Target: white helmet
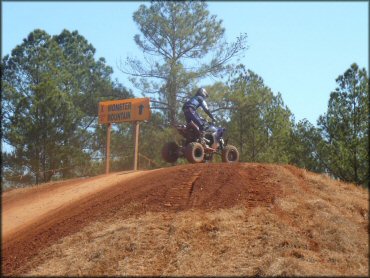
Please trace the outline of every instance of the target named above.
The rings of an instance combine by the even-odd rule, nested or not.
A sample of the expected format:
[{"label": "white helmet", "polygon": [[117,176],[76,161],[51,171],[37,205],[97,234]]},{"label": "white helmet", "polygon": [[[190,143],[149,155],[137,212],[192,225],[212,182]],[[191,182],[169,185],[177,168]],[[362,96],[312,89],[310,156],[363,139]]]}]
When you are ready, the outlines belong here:
[{"label": "white helmet", "polygon": [[209,97],[208,96],[208,95],[207,91],[203,88],[199,88],[196,94],[196,96],[201,96],[205,98]]}]

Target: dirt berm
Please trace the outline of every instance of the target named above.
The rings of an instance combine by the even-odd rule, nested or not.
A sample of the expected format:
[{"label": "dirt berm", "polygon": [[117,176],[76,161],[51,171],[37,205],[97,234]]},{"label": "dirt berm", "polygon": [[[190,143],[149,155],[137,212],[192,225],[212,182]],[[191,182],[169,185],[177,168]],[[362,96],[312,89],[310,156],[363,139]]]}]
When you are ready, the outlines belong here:
[{"label": "dirt berm", "polygon": [[283,275],[326,276],[368,275],[369,245],[368,191],[351,184],[344,183],[288,165],[258,164],[247,163],[229,164],[184,165],[150,171],[124,172],[84,179],[80,179],[9,191],[2,194],[2,270],[4,275],[60,276],[135,275],[206,276],[253,275],[266,276]]}]

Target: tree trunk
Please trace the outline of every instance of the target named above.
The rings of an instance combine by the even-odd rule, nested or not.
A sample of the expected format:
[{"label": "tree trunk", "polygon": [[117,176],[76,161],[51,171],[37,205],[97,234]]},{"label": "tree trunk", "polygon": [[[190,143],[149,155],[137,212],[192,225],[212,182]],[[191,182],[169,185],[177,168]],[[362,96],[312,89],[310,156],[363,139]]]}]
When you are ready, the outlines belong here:
[{"label": "tree trunk", "polygon": [[178,86],[176,78],[176,72],[174,62],[171,65],[171,67],[170,74],[168,79],[166,89],[167,87],[168,99],[168,105],[169,107],[168,114],[170,125],[173,126],[176,124],[177,102],[177,92]]}]

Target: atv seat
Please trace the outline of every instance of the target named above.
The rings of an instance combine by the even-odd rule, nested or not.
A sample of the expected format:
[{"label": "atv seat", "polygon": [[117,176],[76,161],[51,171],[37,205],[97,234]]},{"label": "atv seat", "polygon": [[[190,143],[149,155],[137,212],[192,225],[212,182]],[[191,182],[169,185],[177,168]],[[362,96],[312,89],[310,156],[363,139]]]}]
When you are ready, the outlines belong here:
[{"label": "atv seat", "polygon": [[192,121],[191,120],[188,124],[187,122],[186,128],[189,129],[194,129],[198,131],[199,131],[199,127]]}]

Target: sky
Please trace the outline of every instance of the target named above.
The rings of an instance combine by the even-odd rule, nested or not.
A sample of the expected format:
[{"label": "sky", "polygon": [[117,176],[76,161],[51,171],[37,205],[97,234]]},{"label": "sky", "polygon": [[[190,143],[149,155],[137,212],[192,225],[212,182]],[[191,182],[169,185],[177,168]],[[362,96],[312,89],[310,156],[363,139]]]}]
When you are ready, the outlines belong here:
[{"label": "sky", "polygon": [[[335,79],[346,71],[353,62],[368,71],[369,53],[369,5],[368,1],[308,2],[289,2],[209,1],[208,6],[209,11],[223,21],[222,24],[225,29],[225,36],[228,42],[233,42],[240,33],[248,33],[248,49],[240,62],[260,76],[275,94],[280,93],[284,102],[294,115],[296,122],[306,118],[315,125],[318,117],[326,112],[330,93],[337,87]],[[1,51],[2,57],[12,51],[29,33],[38,28],[44,30],[51,35],[60,34],[63,29],[76,30],[96,48],[96,58],[103,57],[114,70],[113,77],[140,97],[128,80],[128,76],[119,71],[117,65],[128,56],[142,57],[142,54],[134,42],[133,37],[140,32],[132,18],[133,14],[142,3],[149,6],[150,2],[123,1],[119,2],[30,2],[2,1],[2,40]]]}]

